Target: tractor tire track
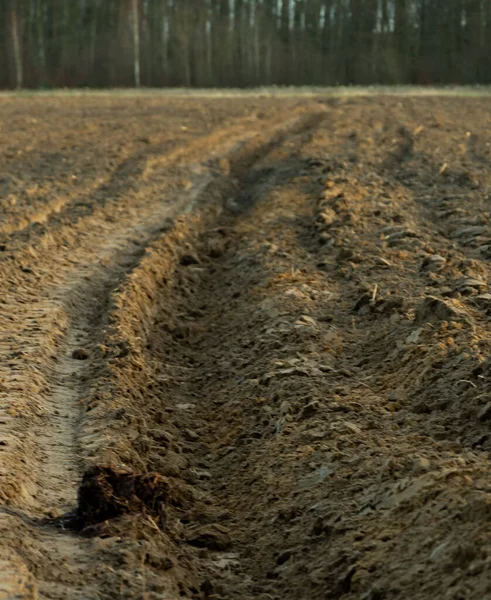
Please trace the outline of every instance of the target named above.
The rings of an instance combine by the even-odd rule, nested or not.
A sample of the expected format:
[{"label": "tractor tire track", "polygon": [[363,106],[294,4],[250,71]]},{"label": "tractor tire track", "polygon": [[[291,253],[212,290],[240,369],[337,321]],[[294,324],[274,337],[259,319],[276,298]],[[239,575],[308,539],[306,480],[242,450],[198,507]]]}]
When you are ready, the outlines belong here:
[{"label": "tractor tire track", "polygon": [[[30,247],[24,254],[42,265],[35,272],[30,263],[24,262],[23,285],[14,279],[8,296],[4,297],[4,305],[11,308],[25,302],[23,313],[14,310],[16,325],[5,350],[21,346],[23,351],[11,350],[10,372],[5,374],[5,399],[9,398],[1,428],[4,454],[1,490],[6,507],[2,515],[7,530],[24,527],[26,537],[32,541],[27,550],[8,535],[1,554],[9,565],[5,572],[19,573],[19,556],[27,569],[29,585],[19,583],[15,591],[21,598],[105,598],[121,573],[116,572],[100,587],[97,572],[105,558],[91,541],[63,531],[70,519],[66,514],[75,509],[82,471],[91,455],[91,437],[102,433],[91,427],[87,404],[101,352],[100,348],[112,303],[113,293],[127,273],[132,271],[145,254],[152,241],[172,230],[174,219],[206,211],[213,215],[227,199],[227,195],[237,184],[233,178],[243,178],[252,164],[293,133],[314,127],[323,111],[293,117],[259,134],[254,133],[222,135],[209,167],[202,161],[190,191],[184,191],[170,203],[154,204],[140,214],[136,205],[126,214],[121,210],[114,226],[86,234],[90,219],[84,221],[79,235],[70,238],[72,255],[50,265],[44,258],[54,243],[59,243],[56,232],[48,231],[53,240],[44,247]],[[52,278],[46,298],[27,303],[29,297],[36,298],[27,286],[39,277],[42,268],[42,276]],[[196,160],[196,153],[183,151],[177,154],[178,161]],[[6,588],[15,586],[16,576],[1,583]],[[42,555],[52,558],[53,564],[38,559]],[[58,565],[62,565],[66,576],[60,579]]]}]

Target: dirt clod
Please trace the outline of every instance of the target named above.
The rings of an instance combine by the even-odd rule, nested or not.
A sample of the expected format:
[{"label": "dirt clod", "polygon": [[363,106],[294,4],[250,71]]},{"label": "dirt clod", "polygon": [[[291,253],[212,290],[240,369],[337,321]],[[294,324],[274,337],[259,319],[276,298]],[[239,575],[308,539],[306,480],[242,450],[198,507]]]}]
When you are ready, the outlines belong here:
[{"label": "dirt clod", "polygon": [[142,475],[121,471],[116,471],[109,467],[92,467],[85,472],[78,494],[78,503],[73,523],[76,528],[81,529],[119,516],[123,514],[147,512],[152,515],[159,516],[163,505],[181,505],[183,501],[182,491],[170,480],[156,473]]},{"label": "dirt clod", "polygon": [[79,348],[72,351],[72,358],[76,360],[86,360],[88,359],[90,355],[88,351],[87,350],[82,348]]},{"label": "dirt clod", "polygon": [[232,541],[227,529],[219,525],[212,525],[208,526],[202,526],[188,530],[186,534],[186,541],[191,545],[201,548],[205,548],[217,551],[226,551],[231,547]]},{"label": "dirt clod", "polygon": [[428,296],[419,305],[416,312],[415,322],[418,324],[430,323],[440,321],[449,321],[462,319],[466,320],[467,318],[466,314],[460,310],[458,306],[449,300],[445,300],[430,296]]},{"label": "dirt clod", "polygon": [[180,259],[180,264],[183,266],[187,266],[196,265],[200,263],[199,259],[195,256],[195,255],[187,253],[189,254],[184,254]]}]

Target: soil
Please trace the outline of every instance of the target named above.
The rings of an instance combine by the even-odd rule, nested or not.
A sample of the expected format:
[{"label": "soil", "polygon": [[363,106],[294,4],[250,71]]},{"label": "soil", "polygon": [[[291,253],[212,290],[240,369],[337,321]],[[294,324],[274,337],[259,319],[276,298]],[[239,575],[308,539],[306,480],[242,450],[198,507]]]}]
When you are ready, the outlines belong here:
[{"label": "soil", "polygon": [[98,97],[0,99],[0,274],[3,287],[0,299],[0,599],[90,600],[126,599],[293,600],[491,599],[491,436],[490,281],[491,106],[487,98],[393,97],[291,99]]}]

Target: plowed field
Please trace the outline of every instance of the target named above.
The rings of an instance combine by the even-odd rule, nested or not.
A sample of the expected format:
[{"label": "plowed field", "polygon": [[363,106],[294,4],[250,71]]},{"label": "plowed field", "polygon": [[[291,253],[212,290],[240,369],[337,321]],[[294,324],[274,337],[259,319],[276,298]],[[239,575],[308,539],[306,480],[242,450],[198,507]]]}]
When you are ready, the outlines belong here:
[{"label": "plowed field", "polygon": [[0,98],[0,600],[200,599],[205,600],[435,600],[491,600],[491,289],[491,100],[484,98],[441,97],[277,98],[64,97]]}]

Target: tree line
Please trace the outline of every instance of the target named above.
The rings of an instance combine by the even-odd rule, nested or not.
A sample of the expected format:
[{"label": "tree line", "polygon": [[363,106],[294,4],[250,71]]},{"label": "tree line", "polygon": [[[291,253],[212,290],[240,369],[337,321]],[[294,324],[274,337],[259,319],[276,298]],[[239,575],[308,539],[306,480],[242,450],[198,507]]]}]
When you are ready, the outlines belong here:
[{"label": "tree line", "polygon": [[491,0],[0,0],[0,54],[4,58],[0,74],[0,88],[152,86],[165,87],[243,87],[267,85],[434,84],[490,83],[491,79]]}]

